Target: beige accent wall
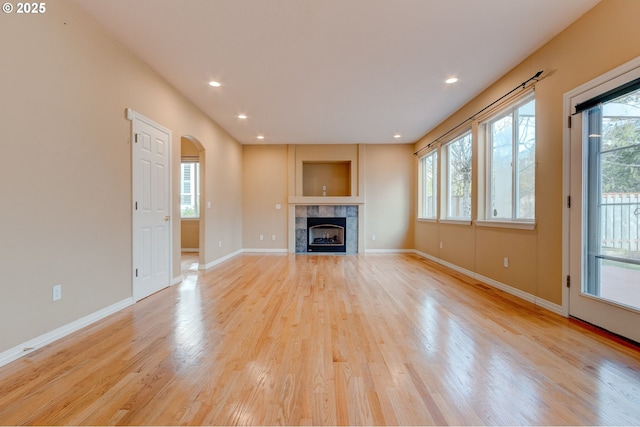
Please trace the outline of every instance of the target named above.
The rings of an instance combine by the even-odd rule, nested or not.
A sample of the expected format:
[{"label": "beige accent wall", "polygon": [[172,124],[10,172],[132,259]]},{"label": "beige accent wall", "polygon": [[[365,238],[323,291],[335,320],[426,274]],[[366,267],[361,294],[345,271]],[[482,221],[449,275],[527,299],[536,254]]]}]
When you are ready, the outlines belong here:
[{"label": "beige accent wall", "polygon": [[[244,145],[243,153],[243,247],[249,249],[274,249],[287,250],[287,245],[287,149],[287,145]],[[263,235],[264,239],[260,241],[259,236]],[[274,234],[277,240],[271,240]],[[280,205],[280,209],[276,209],[276,205]]]},{"label": "beige accent wall", "polygon": [[[414,160],[412,145],[375,145],[371,144],[366,146],[365,190],[366,202],[364,206],[365,222],[365,250],[406,249],[413,249],[413,196],[415,192],[415,179],[414,170],[411,166]],[[375,234],[375,240],[371,239]]]},{"label": "beige accent wall", "polygon": [[[125,108],[131,108],[173,131],[172,152],[173,218],[179,218],[179,169],[181,136],[192,135],[206,148],[205,200],[211,201],[211,209],[205,209],[206,225],[206,261],[212,261],[242,248],[242,147],[139,59],[127,50],[71,1],[47,2],[47,13],[23,19],[15,14],[2,16],[0,27],[0,115],[1,119],[0,192],[1,201],[0,240],[0,272],[3,296],[0,300],[0,352],[39,336],[132,296],[131,213],[131,122],[125,118]],[[180,221],[173,220],[173,277],[180,276]],[[52,285],[62,284],[62,300],[52,303]]]},{"label": "beige accent wall", "polygon": [[[288,183],[294,188],[295,179],[287,174],[289,160],[302,166],[302,159],[318,161],[323,160],[349,159],[357,164],[352,171],[361,168],[365,171],[362,184],[355,193],[361,192],[366,195],[364,204],[360,205],[363,219],[363,249],[413,249],[413,205],[412,196],[415,192],[415,180],[413,167],[413,145],[388,145],[357,146],[349,145],[329,147],[302,145],[283,146],[279,145],[247,145],[243,147],[244,168],[243,173],[243,247],[249,249],[288,249],[287,240],[279,238],[288,234],[289,211],[287,207]],[[281,204],[282,210],[275,210],[275,204]],[[325,198],[314,199],[313,204],[320,202]],[[276,234],[277,240],[271,241],[271,234]],[[372,234],[376,234],[376,241],[370,240]],[[259,240],[260,233],[264,236],[264,241]],[[302,180],[298,179],[298,184],[302,186]],[[291,170],[297,169],[291,165]]]},{"label": "beige accent wall", "polygon": [[295,185],[295,192],[289,196],[304,196],[303,190],[304,186],[303,179],[304,175],[303,170],[303,166],[305,162],[347,162],[351,165],[350,176],[351,181],[350,186],[350,196],[359,196],[358,177],[359,172],[358,145],[351,144],[339,145],[308,145],[294,145],[295,159],[295,176],[291,178]]},{"label": "beige accent wall", "polygon": [[351,196],[351,181],[350,177],[351,171],[351,166],[350,162],[303,162],[303,196]]},{"label": "beige accent wall", "polygon": [[[562,289],[564,282],[562,275],[562,215],[564,203],[562,191],[563,169],[563,126],[567,123],[562,110],[564,93],[640,55],[640,25],[636,22],[640,12],[640,2],[633,0],[604,0],[598,5],[492,85],[415,144],[415,148],[419,149],[434,140],[453,126],[472,115],[533,75],[539,70],[544,70],[543,78],[536,86],[536,112],[537,131],[536,210],[537,224],[534,231],[529,231],[443,224],[415,220],[415,247],[420,251],[519,289],[558,305],[562,303]],[[477,198],[478,180],[474,172],[473,195]],[[509,268],[503,267],[503,257],[509,257]]]}]

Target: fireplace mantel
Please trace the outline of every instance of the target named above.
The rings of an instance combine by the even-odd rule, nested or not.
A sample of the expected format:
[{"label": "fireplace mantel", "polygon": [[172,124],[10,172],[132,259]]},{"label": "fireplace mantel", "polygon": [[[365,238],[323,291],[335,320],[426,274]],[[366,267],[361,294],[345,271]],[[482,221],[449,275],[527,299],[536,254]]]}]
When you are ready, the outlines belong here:
[{"label": "fireplace mantel", "polygon": [[364,197],[360,196],[342,197],[312,197],[296,196],[292,196],[288,198],[288,203],[292,205],[361,205],[365,203]]}]

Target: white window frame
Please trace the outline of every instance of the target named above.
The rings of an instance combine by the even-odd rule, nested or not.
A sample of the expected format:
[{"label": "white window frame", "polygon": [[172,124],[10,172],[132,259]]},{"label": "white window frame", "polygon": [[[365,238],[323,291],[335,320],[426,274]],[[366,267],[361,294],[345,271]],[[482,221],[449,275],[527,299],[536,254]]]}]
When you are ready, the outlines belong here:
[{"label": "white window frame", "polygon": [[[200,204],[200,165],[198,160],[188,159],[183,158],[181,162],[180,175],[180,215],[181,219],[199,219],[201,207]],[[183,176],[183,165],[190,164],[196,166],[192,169],[191,182],[191,191],[188,193],[184,193]],[[192,203],[196,214],[192,216],[184,216],[182,207],[183,205],[182,201],[184,196],[188,196],[192,199]]]},{"label": "white window frame", "polygon": [[470,172],[469,188],[470,196],[470,205],[469,216],[456,216],[452,215],[450,202],[451,198],[451,177],[450,164],[451,156],[450,152],[452,145],[457,143],[466,138],[469,138],[471,145],[471,156],[470,163],[473,170],[473,137],[470,128],[450,140],[441,148],[441,175],[442,179],[441,190],[441,222],[448,223],[466,224],[471,225],[471,218],[473,210],[473,188],[472,169]]},{"label": "white window frame", "polygon": [[[418,179],[418,187],[419,191],[418,198],[418,220],[430,220],[435,221],[438,217],[438,150],[434,149],[426,154],[419,158]],[[432,165],[432,176],[430,186],[426,176],[427,161],[431,161]],[[432,194],[432,199],[430,203],[426,198],[429,191],[429,186]],[[426,214],[429,210],[427,205],[430,205],[431,214]]]},{"label": "white window frame", "polygon": [[[534,218],[519,218],[517,209],[518,174],[517,167],[511,167],[512,178],[511,185],[511,213],[510,217],[493,218],[491,210],[492,188],[492,181],[491,177],[493,144],[491,132],[491,123],[510,115],[514,118],[512,124],[517,123],[516,118],[517,109],[535,100],[535,93],[531,91],[511,102],[489,118],[481,123],[479,133],[483,133],[485,144],[484,155],[485,159],[484,170],[484,182],[481,186],[484,190],[484,195],[479,196],[484,199],[484,206],[479,209],[476,225],[488,227],[511,228],[527,230],[535,229],[536,221],[534,208]],[[512,164],[517,164],[518,158],[518,139],[516,133],[518,129],[517,125],[512,127]],[[534,172],[534,189],[535,187],[535,170]],[[534,205],[535,207],[535,189],[534,191]],[[533,165],[537,165],[535,158]],[[536,140],[537,144],[537,129],[536,132]]]}]

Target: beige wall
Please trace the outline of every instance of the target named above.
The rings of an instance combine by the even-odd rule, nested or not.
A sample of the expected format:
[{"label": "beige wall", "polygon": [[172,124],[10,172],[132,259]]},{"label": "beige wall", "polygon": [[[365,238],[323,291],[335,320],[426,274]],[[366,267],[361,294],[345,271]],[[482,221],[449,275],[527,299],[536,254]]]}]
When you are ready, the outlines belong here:
[{"label": "beige wall", "polygon": [[[242,147],[137,58],[125,49],[70,1],[55,1],[47,4],[47,13],[31,19],[21,19],[16,15],[3,15],[0,27],[0,115],[2,123],[0,127],[0,192],[2,211],[0,225],[0,272],[3,293],[0,299],[0,352],[81,318],[132,296],[131,235],[131,123],[125,117],[125,108],[130,108],[152,119],[172,131],[174,218],[180,218],[178,205],[180,137],[190,134],[206,147],[206,200],[213,202],[211,209],[205,209],[207,260],[211,261],[240,249],[242,245]],[[173,276],[180,276],[180,221],[173,221]],[[52,303],[52,287],[61,283],[63,299]]]},{"label": "beige wall", "polygon": [[[243,153],[243,247],[249,249],[287,249],[287,145],[244,145]],[[264,236],[264,241],[259,239],[260,234]],[[276,204],[280,204],[280,209],[276,209]],[[272,240],[272,235],[276,235],[276,240]]]},{"label": "beige wall", "polygon": [[350,177],[351,171],[351,166],[350,162],[303,162],[303,196],[351,196],[351,181]]},{"label": "beige wall", "polygon": [[295,190],[289,195],[304,196],[303,169],[304,162],[347,162],[351,165],[350,172],[350,196],[359,196],[358,179],[359,174],[358,145],[353,144],[337,145],[293,145],[295,154],[295,175],[291,180],[295,185]]},{"label": "beige wall", "polygon": [[[543,78],[536,86],[537,141],[536,154],[536,207],[537,225],[534,231],[513,230],[441,224],[415,220],[415,248],[421,251],[557,304],[562,303],[562,211],[564,204],[562,192],[563,162],[563,126],[566,120],[562,110],[564,93],[640,55],[640,25],[636,24],[640,12],[640,2],[633,0],[603,0],[601,3],[445,121],[415,145],[417,150],[438,137],[453,126],[472,115],[533,75],[539,70],[545,70]],[[503,268],[503,259],[509,257],[509,269]],[[476,179],[472,185],[477,198],[478,183]],[[439,249],[439,242],[443,242],[443,248]]]},{"label": "beige wall", "polygon": [[192,250],[195,249],[199,249],[199,227],[200,221],[197,219],[181,219],[181,249],[185,250],[186,249]]},{"label": "beige wall", "polygon": [[[414,171],[411,166],[414,160],[412,145],[366,145],[365,176],[365,188],[366,202],[364,206],[365,220],[365,250],[383,249],[413,249],[413,205],[412,201],[415,187]],[[371,240],[374,234],[376,240]]]}]

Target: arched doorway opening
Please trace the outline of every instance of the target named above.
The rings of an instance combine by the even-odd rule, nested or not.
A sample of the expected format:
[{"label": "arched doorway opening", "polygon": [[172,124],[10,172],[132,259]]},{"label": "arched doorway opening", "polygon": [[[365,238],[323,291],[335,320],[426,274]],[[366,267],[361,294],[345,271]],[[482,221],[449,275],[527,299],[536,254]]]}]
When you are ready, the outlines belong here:
[{"label": "arched doorway opening", "polygon": [[181,137],[180,197],[181,231],[181,251],[183,255],[189,254],[191,259],[197,259],[198,265],[204,265],[206,246],[205,232],[206,208],[204,204],[205,184],[205,150],[202,144],[194,137],[187,135]]}]

